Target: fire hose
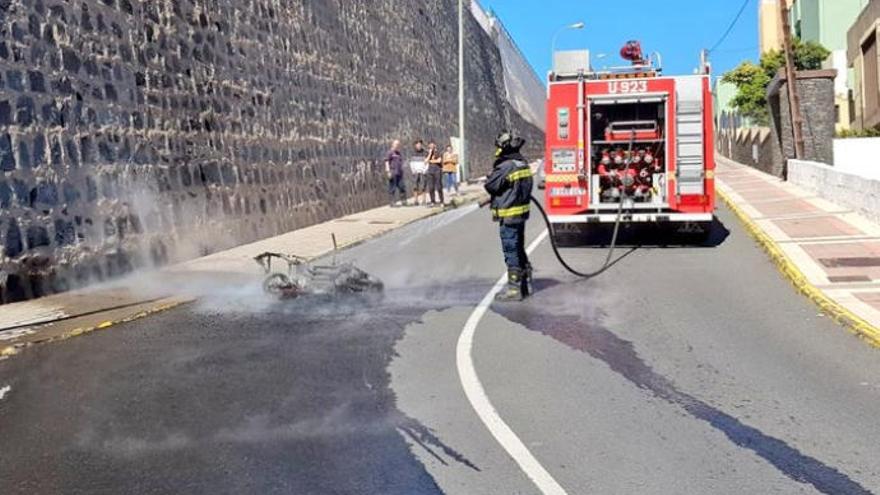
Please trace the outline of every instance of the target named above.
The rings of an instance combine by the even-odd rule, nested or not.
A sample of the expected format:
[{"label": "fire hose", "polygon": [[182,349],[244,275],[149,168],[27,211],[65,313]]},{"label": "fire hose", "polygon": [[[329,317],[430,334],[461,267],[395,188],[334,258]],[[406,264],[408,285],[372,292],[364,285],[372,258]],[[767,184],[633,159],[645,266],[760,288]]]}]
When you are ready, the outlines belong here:
[{"label": "fire hose", "polygon": [[[619,200],[617,213],[612,236],[605,261],[599,269],[593,272],[582,272],[572,267],[564,258],[560,252],[553,225],[543,206],[537,198],[530,196],[530,200],[537,208],[544,220],[548,230],[552,249],[559,263],[570,273],[580,278],[591,279],[601,275],[613,265],[612,259],[615,251],[620,229],[624,215],[623,207],[627,196],[626,192],[634,183],[634,178],[625,173],[621,179],[622,189]],[[632,154],[635,138],[634,130],[629,143],[628,157],[624,164],[624,171],[632,164]],[[481,202],[479,207],[485,207],[490,201]]]},{"label": "fire hose", "polygon": [[[612,259],[616,246],[623,217],[623,209],[625,194],[622,194],[620,199],[612,236],[607,255],[603,264],[598,270],[588,273],[580,271],[574,268],[565,260],[560,251],[553,226],[543,206],[537,198],[530,196],[531,202],[536,206],[542,217],[550,234],[549,236],[553,252],[560,264],[570,273],[580,278],[589,279],[597,277],[609,269],[612,265]],[[631,186],[626,182],[634,180],[628,177],[623,180],[625,188]],[[488,205],[489,201],[480,202],[480,208]]]},{"label": "fire hose", "polygon": [[550,233],[549,237],[554,254],[559,262],[567,271],[576,276],[586,279],[594,278],[600,275],[609,269],[612,265],[612,260],[619,234],[619,230],[623,217],[624,194],[622,194],[620,199],[612,236],[607,255],[603,264],[598,270],[588,273],[582,272],[574,268],[566,262],[559,249],[556,237],[554,234],[553,227],[545,210],[539,201],[533,196],[531,196],[531,201],[537,208],[544,220]]}]

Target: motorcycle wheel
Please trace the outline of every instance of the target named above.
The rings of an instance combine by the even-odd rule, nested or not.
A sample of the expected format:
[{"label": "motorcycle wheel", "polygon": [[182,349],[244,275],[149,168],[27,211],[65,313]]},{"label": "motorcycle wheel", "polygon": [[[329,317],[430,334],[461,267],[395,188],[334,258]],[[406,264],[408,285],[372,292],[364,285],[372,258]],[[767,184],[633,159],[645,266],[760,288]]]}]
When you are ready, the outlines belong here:
[{"label": "motorcycle wheel", "polygon": [[293,283],[287,275],[279,273],[275,273],[270,275],[264,280],[262,285],[264,292],[276,296],[282,296],[293,288]]}]

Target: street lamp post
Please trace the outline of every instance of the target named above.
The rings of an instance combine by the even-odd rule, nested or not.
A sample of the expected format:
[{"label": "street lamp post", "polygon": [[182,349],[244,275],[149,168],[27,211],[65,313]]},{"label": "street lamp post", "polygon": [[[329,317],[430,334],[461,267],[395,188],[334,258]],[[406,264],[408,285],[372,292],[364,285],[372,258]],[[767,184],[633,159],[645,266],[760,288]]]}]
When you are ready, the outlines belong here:
[{"label": "street lamp post", "polygon": [[556,44],[558,36],[563,32],[567,30],[582,30],[585,26],[585,22],[576,22],[576,23],[564,26],[558,30],[554,35],[552,39],[551,52],[551,56],[555,56],[556,50]]},{"label": "street lamp post", "polygon": [[459,0],[458,4],[459,24],[458,55],[459,79],[458,83],[459,115],[459,146],[460,180],[464,181],[468,179],[469,165],[467,162],[467,157],[465,137],[465,84],[464,69],[465,35],[464,31],[465,25],[465,1],[471,2],[469,0]]}]

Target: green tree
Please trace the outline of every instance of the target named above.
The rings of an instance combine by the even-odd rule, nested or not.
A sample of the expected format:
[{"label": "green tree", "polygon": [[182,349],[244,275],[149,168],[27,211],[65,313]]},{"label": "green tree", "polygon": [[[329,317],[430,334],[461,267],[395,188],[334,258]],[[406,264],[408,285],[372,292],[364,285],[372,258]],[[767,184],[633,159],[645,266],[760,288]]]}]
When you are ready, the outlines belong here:
[{"label": "green tree", "polygon": [[[762,55],[759,66],[747,60],[724,75],[722,80],[737,85],[738,92],[730,104],[735,108],[745,117],[749,118],[759,125],[767,125],[769,121],[769,113],[766,97],[767,87],[778,72],[785,64],[785,58],[783,52],[776,50],[772,50]],[[818,43],[810,41],[804,42],[796,38],[792,41],[795,61],[796,70],[818,70],[830,54],[830,51]]]},{"label": "green tree", "polygon": [[745,117],[750,119],[761,125],[766,125],[769,120],[766,97],[766,89],[771,79],[762,67],[747,61],[723,76],[723,81],[737,86],[737,93],[730,104]]}]

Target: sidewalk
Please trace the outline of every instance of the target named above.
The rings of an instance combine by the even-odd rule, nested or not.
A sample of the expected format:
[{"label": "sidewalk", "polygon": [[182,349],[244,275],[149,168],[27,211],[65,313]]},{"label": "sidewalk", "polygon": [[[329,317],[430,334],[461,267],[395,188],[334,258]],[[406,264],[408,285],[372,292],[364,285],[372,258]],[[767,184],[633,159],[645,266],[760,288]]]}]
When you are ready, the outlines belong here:
[{"label": "sidewalk", "polygon": [[174,307],[198,299],[198,286],[225,284],[255,284],[258,288],[263,276],[253,257],[267,251],[294,254],[311,260],[333,252],[333,236],[340,249],[372,239],[408,224],[476,201],[484,194],[482,184],[462,185],[461,192],[445,209],[417,206],[392,208],[387,206],[365,211],[167,267],[154,272],[140,272],[108,283],[34,300],[0,306],[0,360],[14,354],[28,345],[67,338],[102,329]]},{"label": "sidewalk", "polygon": [[720,195],[745,224],[748,230],[768,252],[782,271],[796,287],[820,306],[822,310],[876,346],[880,346],[880,227],[851,211],[822,199],[800,188],[757,170],[718,155],[717,159],[716,182]]}]

